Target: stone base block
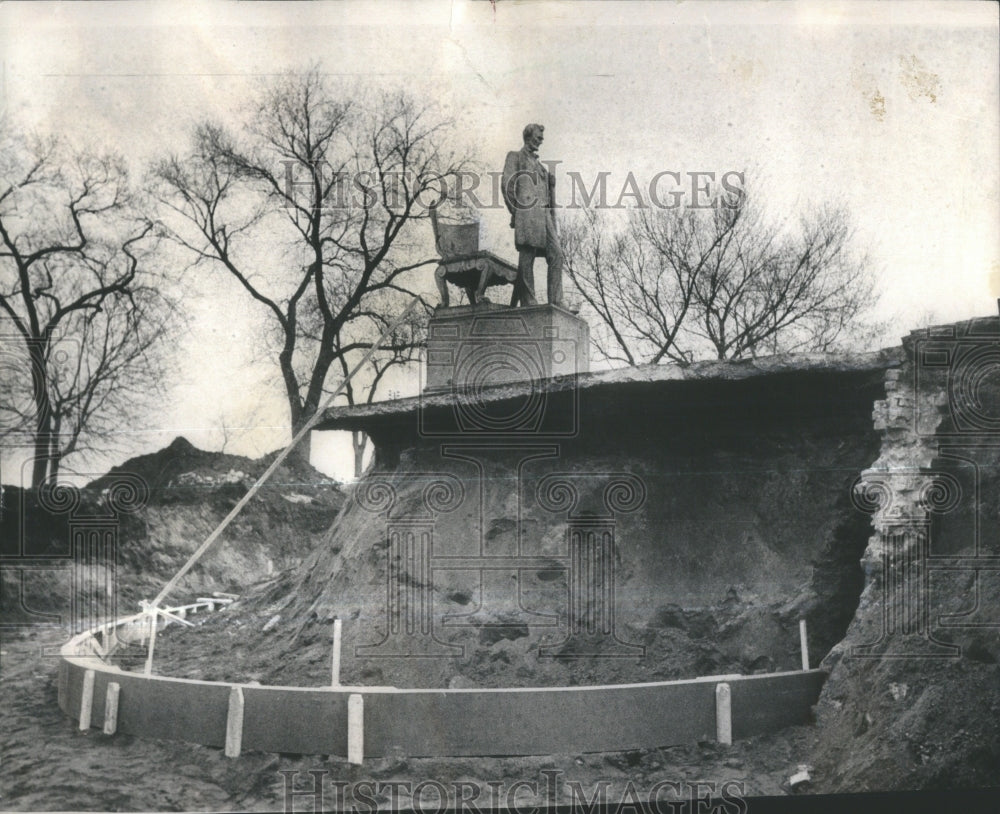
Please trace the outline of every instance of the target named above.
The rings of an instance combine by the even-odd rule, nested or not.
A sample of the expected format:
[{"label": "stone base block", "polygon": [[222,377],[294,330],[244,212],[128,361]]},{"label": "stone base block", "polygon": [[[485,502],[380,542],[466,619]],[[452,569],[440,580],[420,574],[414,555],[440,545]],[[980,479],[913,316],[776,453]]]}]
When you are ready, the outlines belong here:
[{"label": "stone base block", "polygon": [[441,308],[430,318],[427,345],[427,365],[426,388],[427,392],[451,390],[462,393],[476,393],[483,387],[525,381],[538,381],[559,376],[589,372],[589,328],[584,320],[562,307],[547,304],[515,308],[485,303],[480,305]]}]

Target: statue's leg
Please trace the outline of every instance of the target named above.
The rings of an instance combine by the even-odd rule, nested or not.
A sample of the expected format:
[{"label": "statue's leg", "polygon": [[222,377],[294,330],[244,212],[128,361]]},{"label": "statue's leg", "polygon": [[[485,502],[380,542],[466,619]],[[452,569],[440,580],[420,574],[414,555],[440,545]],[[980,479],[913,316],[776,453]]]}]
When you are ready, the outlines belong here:
[{"label": "statue's leg", "polygon": [[562,274],[563,256],[554,222],[550,213],[548,218],[547,227],[546,257],[547,265],[547,297],[550,304],[563,305]]},{"label": "statue's leg", "polygon": [[475,290],[475,297],[477,302],[483,299],[491,274],[488,267],[484,267],[480,272],[479,280],[477,288]]},{"label": "statue's leg", "polygon": [[449,295],[447,286],[447,282],[445,278],[445,268],[443,265],[439,265],[435,272],[435,281],[441,297],[441,304],[444,308],[449,306]]},{"label": "statue's leg", "polygon": [[534,289],[534,282],[533,269],[535,257],[534,249],[521,249],[519,253],[518,274],[514,284],[514,295],[511,303],[516,299],[518,305],[525,306],[537,304]]}]

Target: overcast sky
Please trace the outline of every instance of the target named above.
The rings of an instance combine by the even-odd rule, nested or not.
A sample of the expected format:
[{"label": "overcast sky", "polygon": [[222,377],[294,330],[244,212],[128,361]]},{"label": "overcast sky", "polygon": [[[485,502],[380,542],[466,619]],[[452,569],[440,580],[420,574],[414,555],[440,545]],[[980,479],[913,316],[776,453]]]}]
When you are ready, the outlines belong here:
[{"label": "overcast sky", "polygon": [[[1000,289],[1000,99],[997,6],[990,2],[885,3],[565,3],[464,2],[402,3],[0,3],[3,107],[18,123],[64,133],[79,143],[115,144],[140,172],[146,159],[183,147],[190,124],[207,116],[231,120],[263,76],[319,62],[326,73],[397,86],[430,96],[455,117],[484,159],[500,170],[506,150],[519,148],[522,125],[537,120],[546,126],[542,155],[589,179],[604,170],[615,192],[630,172],[642,183],[664,169],[682,173],[753,168],[766,185],[769,206],[780,213],[830,201],[848,206],[870,248],[883,293],[879,312],[898,323],[900,336],[932,312],[941,322],[995,312]],[[181,433],[200,446],[219,445],[218,421],[241,425],[259,404],[254,422],[279,428],[236,440],[236,452],[280,445],[287,417],[279,388],[265,385],[266,368],[247,368],[253,314],[223,280],[205,280],[206,299],[195,312],[174,396],[148,428],[132,428],[135,450],[151,451]],[[485,241],[512,257],[507,219],[499,211],[484,219]],[[319,445],[317,462],[344,475],[344,448]],[[398,382],[402,392],[416,392],[416,381]]]}]

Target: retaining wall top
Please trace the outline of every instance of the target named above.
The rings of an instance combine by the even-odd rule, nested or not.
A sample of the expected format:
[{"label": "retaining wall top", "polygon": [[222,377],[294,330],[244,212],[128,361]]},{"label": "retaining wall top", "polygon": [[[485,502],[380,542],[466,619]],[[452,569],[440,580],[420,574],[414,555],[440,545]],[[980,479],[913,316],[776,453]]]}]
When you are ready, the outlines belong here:
[{"label": "retaining wall top", "polygon": [[[478,388],[474,396],[481,404],[498,404],[543,393],[553,395],[573,391],[596,400],[626,398],[630,392],[655,390],[658,397],[676,398],[695,393],[705,387],[784,378],[792,374],[805,378],[868,378],[872,373],[880,382],[885,369],[901,366],[904,357],[900,346],[867,353],[824,353],[786,354],[733,361],[701,361],[685,366],[652,364],[552,378],[539,382],[525,381]],[[349,407],[336,407],[327,410],[315,430],[368,430],[377,426],[411,421],[418,412],[453,407],[457,396],[449,391]]]}]

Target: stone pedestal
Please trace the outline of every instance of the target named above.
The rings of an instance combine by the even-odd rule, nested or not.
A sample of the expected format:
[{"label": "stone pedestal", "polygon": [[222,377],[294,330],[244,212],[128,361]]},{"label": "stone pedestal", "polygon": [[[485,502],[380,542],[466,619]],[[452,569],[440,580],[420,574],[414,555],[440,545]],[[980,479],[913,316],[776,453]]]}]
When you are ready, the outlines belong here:
[{"label": "stone pedestal", "polygon": [[475,306],[441,308],[430,318],[427,345],[427,369],[426,388],[428,392],[453,391],[463,393],[476,392],[491,385],[542,380],[559,376],[586,373],[589,369],[589,328],[584,320],[562,307],[547,304],[515,308],[486,303]]}]

